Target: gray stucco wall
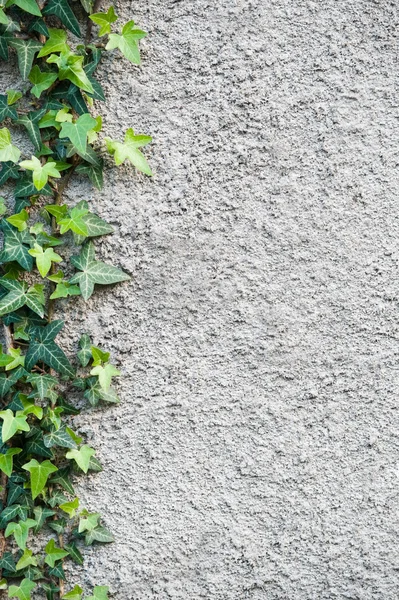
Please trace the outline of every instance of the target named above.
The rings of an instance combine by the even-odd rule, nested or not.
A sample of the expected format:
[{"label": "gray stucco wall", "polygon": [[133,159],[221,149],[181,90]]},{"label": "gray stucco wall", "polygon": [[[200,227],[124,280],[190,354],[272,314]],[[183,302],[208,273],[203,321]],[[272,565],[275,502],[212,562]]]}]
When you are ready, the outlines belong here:
[{"label": "gray stucco wall", "polygon": [[81,487],[88,507],[102,511],[118,542],[90,553],[83,577],[86,583],[110,583],[114,600],[147,600],[397,599],[399,592],[399,500],[398,297],[399,226],[398,176],[397,3],[387,0],[148,0],[115,2],[124,20],[134,17],[150,34],[143,44],[143,64],[140,70],[113,56],[102,66],[108,102],[103,107],[106,135],[117,136],[129,126],[155,137],[148,155],[157,175],[150,181],[127,168],[110,170],[104,192],[94,194],[82,179],[69,190],[69,201],[86,198],[120,233],[101,242],[99,254],[131,272],[133,282],[96,295],[87,306],[78,300],[69,311],[70,332],[94,332],[96,342],[110,349],[125,373],[120,383],[122,405],[78,421],[97,449],[106,469]]}]

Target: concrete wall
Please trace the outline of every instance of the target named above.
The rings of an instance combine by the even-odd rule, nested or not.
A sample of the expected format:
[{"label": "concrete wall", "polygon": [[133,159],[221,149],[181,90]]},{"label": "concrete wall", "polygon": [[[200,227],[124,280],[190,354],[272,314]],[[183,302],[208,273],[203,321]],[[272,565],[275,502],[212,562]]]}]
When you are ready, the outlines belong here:
[{"label": "concrete wall", "polygon": [[156,174],[152,180],[136,175],[128,168],[110,170],[103,193],[95,193],[79,179],[71,189],[67,200],[90,199],[92,206],[114,223],[120,236],[108,237],[100,246],[99,255],[124,267],[134,276],[131,283],[97,295],[86,305],[77,300],[69,311],[70,331],[95,333],[95,342],[109,348],[125,373],[120,385],[122,405],[78,421],[98,450],[106,470],[81,488],[89,507],[102,511],[118,542],[91,552],[83,576],[85,583],[110,583],[114,600],[397,599],[399,592],[399,537],[398,262],[399,258],[397,2],[386,0],[118,0],[117,9],[125,20],[134,17],[150,34],[143,44],[143,68],[135,68],[115,55],[101,68],[108,99],[103,111],[107,135],[118,136],[129,126],[155,137],[148,155]]}]

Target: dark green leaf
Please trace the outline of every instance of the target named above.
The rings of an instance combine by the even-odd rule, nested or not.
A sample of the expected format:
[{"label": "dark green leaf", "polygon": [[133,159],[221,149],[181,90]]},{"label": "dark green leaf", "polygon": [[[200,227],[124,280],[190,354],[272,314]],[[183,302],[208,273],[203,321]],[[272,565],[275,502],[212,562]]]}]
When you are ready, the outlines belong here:
[{"label": "dark green leaf", "polygon": [[17,53],[18,63],[21,75],[24,80],[26,80],[31,70],[35,54],[42,48],[42,44],[37,41],[31,39],[25,40],[14,38],[9,41],[9,45],[15,49]]},{"label": "dark green leaf", "polygon": [[67,29],[68,29],[78,37],[82,36],[81,35],[79,24],[76,18],[69,5],[67,0],[49,0],[46,5],[42,12],[44,16],[45,15],[56,15]]}]

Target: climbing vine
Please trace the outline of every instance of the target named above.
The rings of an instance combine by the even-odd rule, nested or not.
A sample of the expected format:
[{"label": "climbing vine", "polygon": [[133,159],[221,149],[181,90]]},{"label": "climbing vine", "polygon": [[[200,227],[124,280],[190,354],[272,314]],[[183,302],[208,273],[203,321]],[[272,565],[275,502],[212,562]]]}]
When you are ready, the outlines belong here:
[{"label": "climbing vine", "polygon": [[[76,296],[89,299],[97,287],[129,280],[128,275],[115,266],[97,260],[93,239],[112,233],[112,227],[92,211],[85,199],[71,207],[64,202],[63,195],[73,174],[87,176],[94,187],[101,189],[106,155],[118,165],[128,160],[141,172],[151,176],[151,170],[140,148],[151,142],[151,138],[128,129],[123,141],[101,137],[102,117],[96,114],[96,101],[105,101],[104,92],[94,74],[105,52],[116,51],[133,64],[140,64],[139,42],[146,34],[131,21],[120,25],[114,7],[101,11],[101,0],[23,0],[0,0],[0,58],[18,66],[22,82],[18,89],[1,90],[0,99],[0,185],[6,198],[0,197],[2,251],[0,255],[0,315],[4,328],[4,347],[0,347],[0,590],[3,597],[29,600],[36,592],[50,600],[108,600],[108,587],[97,586],[86,595],[79,585],[67,586],[66,575],[74,564],[83,565],[85,545],[112,542],[113,537],[103,524],[99,513],[91,513],[81,506],[73,486],[78,475],[102,469],[94,451],[73,429],[73,417],[83,410],[104,403],[119,402],[112,380],[121,373],[111,362],[109,353],[93,345],[88,333],[81,337],[75,360],[68,357],[56,339],[65,323],[55,318],[57,300],[77,302]],[[21,150],[15,141],[25,135]],[[82,22],[86,29],[84,41],[81,32]]]}]

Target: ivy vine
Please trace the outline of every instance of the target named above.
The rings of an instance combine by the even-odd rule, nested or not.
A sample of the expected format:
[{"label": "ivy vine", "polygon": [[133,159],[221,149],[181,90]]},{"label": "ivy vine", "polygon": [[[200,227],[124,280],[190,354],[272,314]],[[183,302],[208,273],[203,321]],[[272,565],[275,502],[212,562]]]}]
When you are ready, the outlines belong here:
[{"label": "ivy vine", "polygon": [[[88,333],[81,336],[75,361],[69,358],[56,340],[65,323],[54,318],[56,300],[79,296],[87,300],[97,287],[126,281],[130,277],[117,267],[97,260],[93,239],[111,233],[113,228],[90,209],[88,202],[82,201],[72,207],[63,202],[63,194],[74,173],[87,176],[95,188],[102,189],[104,160],[107,153],[118,166],[128,160],[141,172],[151,176],[151,170],[141,148],[151,142],[151,138],[128,129],[123,140],[101,139],[102,117],[95,114],[95,101],[105,101],[104,91],[94,75],[105,51],[117,51],[135,65],[140,64],[139,42],[146,34],[131,21],[120,26],[113,6],[100,12],[101,0],[58,0],[0,0],[0,58],[13,64],[12,55],[16,55],[22,82],[19,90],[9,89],[0,95],[0,185],[15,198],[11,215],[9,198],[0,197],[0,227],[3,243],[0,255],[0,315],[4,328],[6,347],[0,347],[0,591],[0,596],[29,600],[36,593],[50,600],[108,600],[108,586],[97,586],[86,595],[80,585],[66,586],[66,560],[82,566],[84,545],[113,542],[112,534],[103,526],[99,513],[90,513],[81,506],[73,486],[79,474],[102,470],[94,451],[72,428],[73,416],[86,408],[119,401],[112,382],[120,373],[110,360],[110,353],[93,345]],[[22,151],[14,141],[18,130],[27,136]],[[87,35],[83,41],[80,25],[85,22]],[[93,41],[93,30],[97,30],[97,41]]]}]

